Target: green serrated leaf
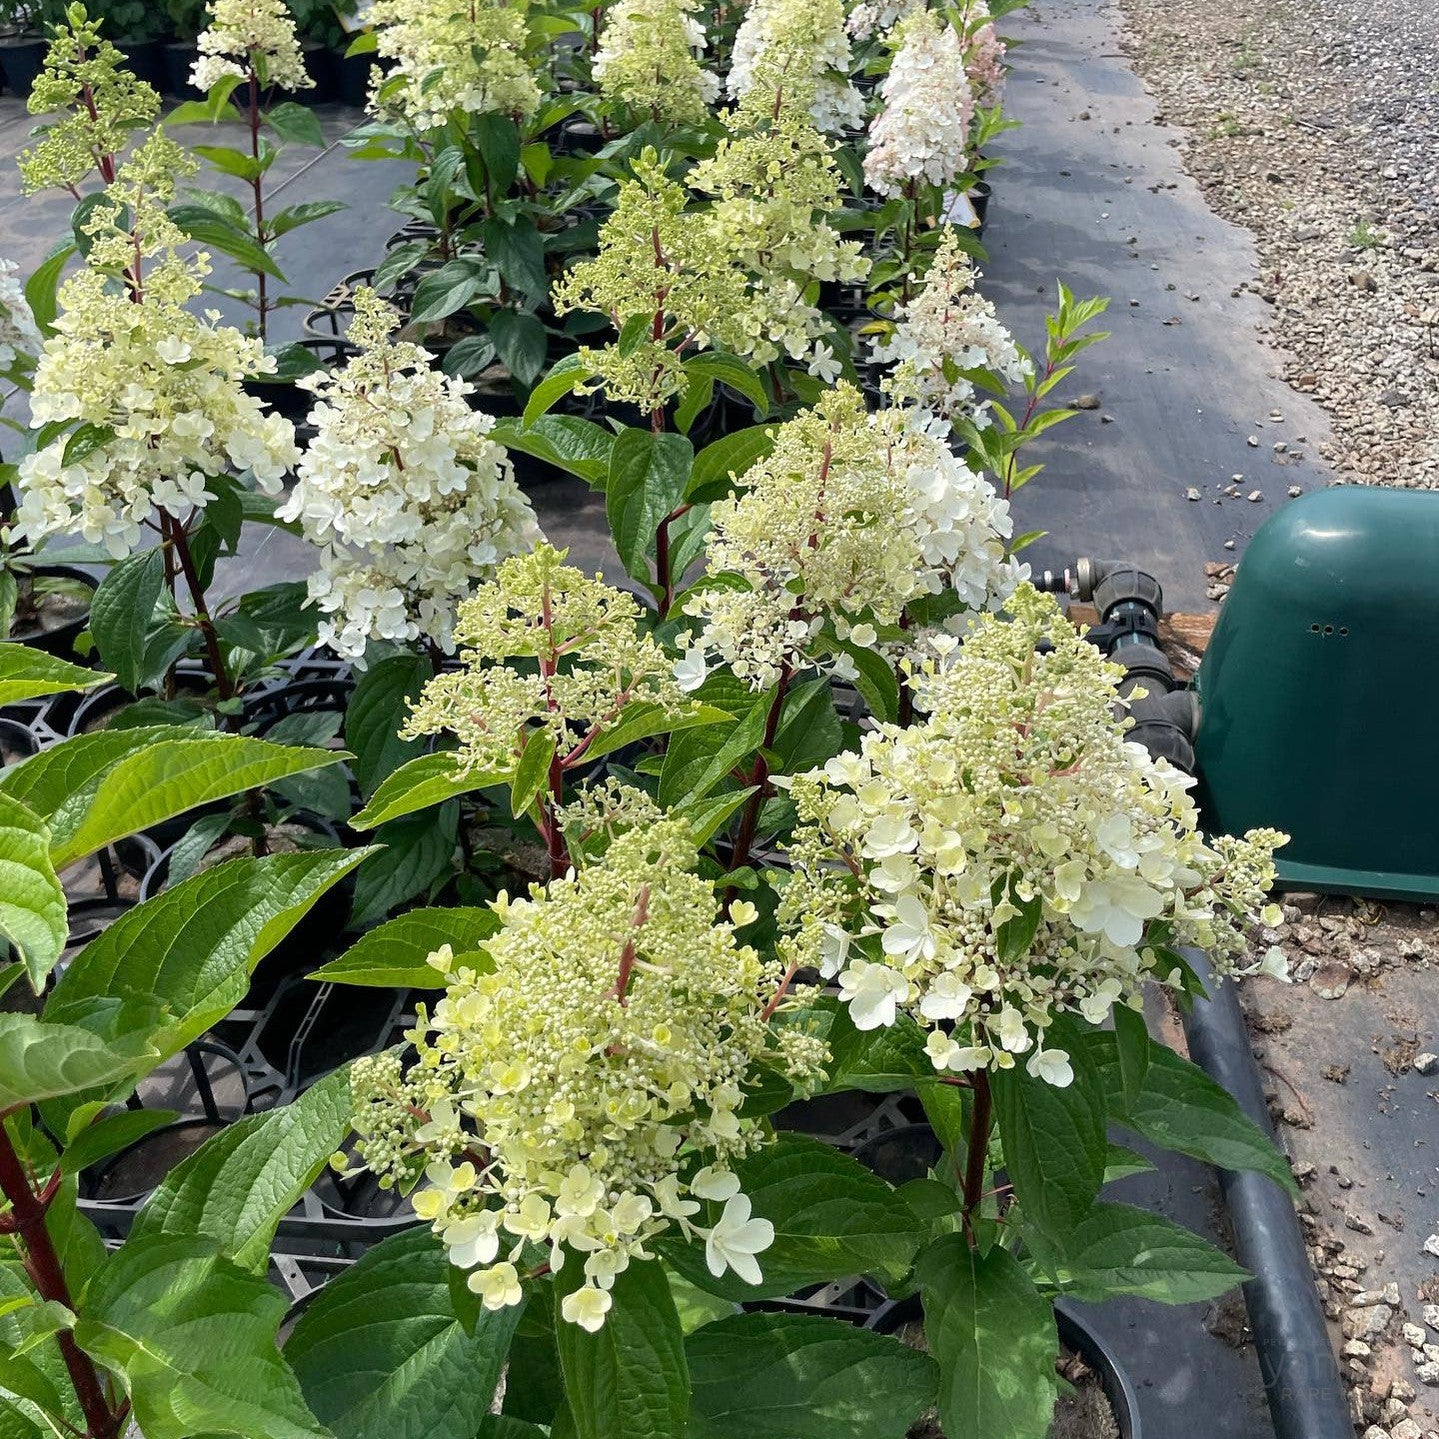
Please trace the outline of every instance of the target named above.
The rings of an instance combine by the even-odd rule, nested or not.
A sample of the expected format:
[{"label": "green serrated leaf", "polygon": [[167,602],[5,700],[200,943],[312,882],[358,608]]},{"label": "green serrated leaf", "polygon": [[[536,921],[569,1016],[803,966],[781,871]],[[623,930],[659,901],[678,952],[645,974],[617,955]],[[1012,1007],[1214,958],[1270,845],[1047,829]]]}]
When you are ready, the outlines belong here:
[{"label": "green serrated leaf", "polygon": [[164,556],[158,547],[131,555],[113,566],[94,591],[89,627],[103,662],[112,669],[120,685],[134,694],[143,682],[146,642],[165,583]]},{"label": "green serrated leaf", "polygon": [[438,1239],[425,1226],[386,1239],[323,1288],[304,1309],[284,1350],[307,1402],[333,1434],[348,1439],[521,1439],[526,1429],[512,1421],[519,1433],[491,1428],[502,1422],[489,1412],[522,1307],[478,1311],[473,1327],[462,1323],[453,1304],[448,1260]]},{"label": "green serrated leaf", "polygon": [[44,820],[20,802],[0,792],[0,939],[8,942],[21,960],[36,992],[41,992],[46,978],[63,951],[68,935],[67,902],[50,854],[50,831]]},{"label": "green serrated leaf", "polygon": [[157,1062],[181,1050],[226,1015],[244,997],[251,972],[309,910],[321,895],[359,864],[370,851],[319,850],[225,861],[126,911],[73,957],[45,1005],[47,1021],[81,1023],[100,999],[124,991],[149,996],[165,1007],[165,1018],[152,1035]]},{"label": "green serrated leaf", "polygon": [[526,813],[547,784],[551,765],[556,753],[556,744],[553,732],[548,729],[531,731],[526,740],[511,782],[511,813],[517,817]]},{"label": "green serrated leaf", "polygon": [[1022,1065],[992,1074],[994,1110],[1003,1146],[1005,1164],[1026,1218],[1054,1240],[1060,1241],[1088,1214],[1102,1185],[1107,1155],[1106,1109],[1100,1077],[1080,1045],[1069,1053],[1075,1079],[1062,1089],[1030,1075]]},{"label": "green serrated leaf", "polygon": [[128,1240],[109,1260],[92,1282],[74,1336],[83,1349],[123,1379],[130,1396],[136,1424],[147,1439],[189,1439],[195,1435],[234,1435],[249,1439],[332,1439],[304,1404],[299,1385],[276,1348],[276,1334],[288,1304],[275,1286],[225,1260],[214,1240],[199,1236],[154,1235]]},{"label": "green serrated leaf", "polygon": [[0,1109],[8,1109],[73,1093],[135,1074],[155,1056],[144,1036],[129,1035],[109,1042],[84,1029],[61,1023],[44,1022],[22,1013],[0,1013]]},{"label": "green serrated leaf", "polygon": [[381,780],[423,751],[423,741],[399,739],[398,733],[413,700],[417,698],[430,672],[427,662],[419,655],[399,654],[368,667],[358,678],[344,718],[345,743],[355,756],[352,767],[363,795],[370,796]]},{"label": "green serrated leaf", "polygon": [[428,956],[448,943],[455,954],[470,954],[499,929],[500,921],[491,909],[473,907],[418,909],[392,919],[361,937],[347,952],[309,975],[312,980],[378,987],[407,988],[443,988],[446,982],[442,973],[427,963]]},{"label": "green serrated leaf", "polygon": [[1214,1299],[1248,1279],[1248,1272],[1206,1240],[1158,1214],[1125,1204],[1098,1204],[1062,1245],[1054,1278],[1067,1296],[1097,1302],[1118,1295],[1131,1295],[1169,1304],[1182,1304]]},{"label": "green serrated leaf", "polygon": [[270,1247],[280,1220],[301,1198],[349,1134],[352,1109],[349,1071],[347,1066],[323,1078],[288,1105],[237,1120],[213,1136],[166,1175],[135,1219],[131,1241],[157,1235],[204,1235],[218,1242],[222,1254],[239,1266],[262,1274],[269,1262]]},{"label": "green serrated leaf", "polygon": [[663,1267],[656,1261],[633,1263],[617,1277],[611,1290],[612,1306],[602,1327],[593,1334],[562,1318],[562,1300],[584,1281],[579,1266],[566,1265],[555,1280],[556,1323],[555,1334],[565,1392],[577,1439],[683,1439],[689,1414],[690,1382],[680,1321]]},{"label": "green serrated leaf", "polygon": [[0,707],[53,694],[75,692],[95,687],[114,677],[106,673],[81,667],[24,644],[0,641]]},{"label": "green serrated leaf", "polygon": [[945,1434],[982,1436],[986,1439],[1047,1439],[1056,1398],[1058,1339],[1051,1305],[1037,1290],[1013,1255],[997,1244],[981,1257],[960,1233],[939,1238],[920,1260],[919,1275],[923,1291],[926,1340],[940,1370],[939,1411]]},{"label": "green serrated leaf", "polygon": [[356,830],[368,830],[467,793],[511,782],[511,773],[465,772],[450,751],[416,757],[403,764],[381,782],[367,804],[350,822]]},{"label": "green serrated leaf", "polygon": [[685,1342],[693,1391],[689,1434],[698,1439],[893,1439],[936,1401],[939,1374],[933,1359],[891,1336],[875,1333],[835,1319],[803,1314],[751,1313],[722,1318],[694,1332]]}]

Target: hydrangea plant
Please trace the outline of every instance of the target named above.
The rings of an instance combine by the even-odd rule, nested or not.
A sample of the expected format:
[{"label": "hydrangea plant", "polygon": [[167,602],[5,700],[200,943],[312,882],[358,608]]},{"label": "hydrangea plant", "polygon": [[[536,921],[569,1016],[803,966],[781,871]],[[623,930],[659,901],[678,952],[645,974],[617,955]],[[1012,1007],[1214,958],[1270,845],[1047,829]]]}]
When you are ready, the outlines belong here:
[{"label": "hydrangea plant", "polygon": [[318,567],[308,580],[309,597],[324,614],[319,640],[349,658],[362,658],[370,641],[424,642],[437,658],[454,650],[455,607],[506,558],[531,551],[540,537],[530,505],[516,484],[508,454],[488,436],[494,421],[468,404],[469,384],[438,372],[424,348],[394,338],[399,315],[369,288],[358,290],[350,339],[360,350],[342,369],[302,380],[318,399],[308,418],[315,432],[299,464],[295,484],[276,514],[281,520],[298,521],[306,538],[318,548]]}]

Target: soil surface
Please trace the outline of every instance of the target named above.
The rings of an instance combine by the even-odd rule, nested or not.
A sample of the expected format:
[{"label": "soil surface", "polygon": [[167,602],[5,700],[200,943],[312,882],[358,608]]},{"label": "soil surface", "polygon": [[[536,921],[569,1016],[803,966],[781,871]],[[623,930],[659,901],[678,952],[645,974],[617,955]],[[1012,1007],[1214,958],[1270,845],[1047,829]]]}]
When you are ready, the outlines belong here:
[{"label": "soil surface", "polygon": [[1291,957],[1294,983],[1250,982],[1244,997],[1274,1119],[1304,1193],[1302,1217],[1357,1424],[1367,1439],[1427,1439],[1439,1429],[1439,1115],[1439,1027],[1434,999],[1439,979],[1439,911],[1425,906],[1368,903],[1334,896],[1288,895],[1277,937]]}]

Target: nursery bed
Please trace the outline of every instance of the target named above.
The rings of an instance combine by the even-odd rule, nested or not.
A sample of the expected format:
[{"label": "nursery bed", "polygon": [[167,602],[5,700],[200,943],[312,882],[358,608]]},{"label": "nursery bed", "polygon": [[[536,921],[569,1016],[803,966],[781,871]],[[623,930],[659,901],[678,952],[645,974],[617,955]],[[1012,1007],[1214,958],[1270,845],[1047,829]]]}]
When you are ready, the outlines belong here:
[{"label": "nursery bed", "polygon": [[1065,0],[1016,12],[1011,24],[1018,39],[1008,105],[1023,127],[1004,135],[985,241],[990,253],[984,284],[1006,323],[1027,341],[1039,327],[1060,270],[1071,289],[1113,294],[1104,325],[1115,338],[1087,354],[1083,372],[1059,392],[1069,402],[1091,396],[1100,406],[1051,431],[1036,449],[1047,465],[1043,480],[1018,495],[1017,528],[1049,532],[1028,553],[1037,566],[1055,568],[1082,554],[1134,559],[1162,577],[1168,610],[1208,608],[1205,563],[1234,562],[1252,534],[1296,486],[1305,492],[1330,482],[1330,470],[1315,453],[1328,428],[1322,411],[1277,379],[1278,359],[1253,334],[1270,310],[1253,292],[1231,293],[1258,274],[1251,237],[1211,213],[1120,46],[1118,12],[1101,0]]}]

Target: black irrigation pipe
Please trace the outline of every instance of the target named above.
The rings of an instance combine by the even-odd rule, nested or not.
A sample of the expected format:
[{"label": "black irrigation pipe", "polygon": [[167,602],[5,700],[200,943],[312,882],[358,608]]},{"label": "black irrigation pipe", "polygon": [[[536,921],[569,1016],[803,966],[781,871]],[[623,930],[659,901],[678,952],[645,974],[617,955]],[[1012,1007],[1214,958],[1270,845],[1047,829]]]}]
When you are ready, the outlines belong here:
[{"label": "black irrigation pipe", "polygon": [[[1220,1169],[1217,1176],[1231,1222],[1237,1259],[1253,1276],[1243,1288],[1276,1439],[1353,1439],[1354,1427],[1303,1233],[1291,1196],[1272,1179],[1257,1172]],[[1203,716],[1180,687],[1159,641],[1158,623],[1163,611],[1162,587],[1151,574],[1125,563],[1079,559],[1072,570],[1037,577],[1038,587],[1093,600],[1102,621],[1088,632],[1089,639],[1129,672],[1119,691],[1127,696],[1137,682],[1148,693],[1130,706],[1136,722],[1130,736],[1191,774],[1195,768],[1192,741]],[[1195,1003],[1184,1020],[1191,1058],[1226,1091],[1269,1139],[1274,1138],[1261,1079],[1234,984],[1219,982],[1201,951],[1183,951],[1202,979],[1209,998]]]},{"label": "black irrigation pipe", "polygon": [[[1292,1199],[1274,1180],[1258,1172],[1219,1170],[1219,1182],[1232,1227],[1237,1260],[1254,1276],[1243,1288],[1276,1439],[1353,1439],[1354,1426],[1316,1285],[1304,1236]],[[1184,1020],[1191,1058],[1234,1097],[1245,1114],[1269,1137],[1273,1137],[1262,1084],[1234,984],[1218,983],[1201,953],[1186,949],[1185,956],[1203,979],[1211,998],[1196,1002]]]}]

